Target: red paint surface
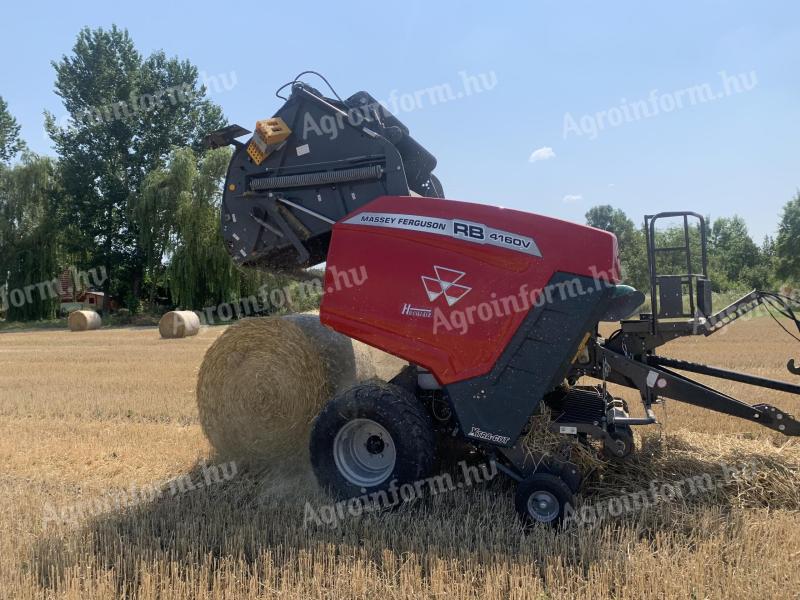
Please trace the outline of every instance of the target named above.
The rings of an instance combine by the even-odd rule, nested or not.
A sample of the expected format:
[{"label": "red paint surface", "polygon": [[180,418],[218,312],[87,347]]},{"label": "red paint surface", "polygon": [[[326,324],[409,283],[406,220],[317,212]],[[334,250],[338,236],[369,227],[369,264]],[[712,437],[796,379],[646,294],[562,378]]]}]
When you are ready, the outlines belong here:
[{"label": "red paint surface", "polygon": [[[556,272],[595,277],[599,274],[611,282],[619,282],[619,265],[616,238],[608,232],[547,217],[498,207],[437,199],[410,197],[380,197],[335,225],[328,257],[321,321],[335,330],[429,369],[442,385],[486,374],[493,366],[530,309],[531,298],[536,299]],[[483,245],[432,233],[344,223],[348,219],[363,212],[403,214],[470,221],[535,239],[542,257],[490,245]],[[430,301],[421,277],[436,277],[434,266],[465,272],[456,284],[471,288],[466,294],[461,288],[451,288],[452,295],[461,297],[450,307],[443,295]],[[408,304],[417,309],[431,309],[431,317],[403,315],[403,306]],[[438,284],[428,281],[430,288]]]}]

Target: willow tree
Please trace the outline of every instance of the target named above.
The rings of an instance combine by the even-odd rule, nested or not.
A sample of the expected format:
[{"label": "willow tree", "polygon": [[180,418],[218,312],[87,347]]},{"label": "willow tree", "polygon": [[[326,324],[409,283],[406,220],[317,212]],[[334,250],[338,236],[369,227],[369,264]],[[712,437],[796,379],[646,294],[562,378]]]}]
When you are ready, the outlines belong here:
[{"label": "willow tree", "polygon": [[152,170],[146,177],[139,195],[131,199],[131,216],[138,232],[138,242],[145,255],[145,268],[146,284],[149,289],[149,303],[153,304],[157,288],[165,284],[166,270],[164,259],[177,235],[176,214],[180,196],[190,197],[197,173],[195,155],[190,151],[178,151],[173,154],[168,168]]},{"label": "willow tree", "polygon": [[59,186],[55,163],[50,159],[30,154],[24,154],[20,163],[12,168],[1,168],[0,173],[0,284],[3,288],[0,308],[6,309],[6,319],[11,320],[30,320],[54,318],[59,304],[58,289],[51,284],[58,274],[58,247],[59,229],[57,217],[59,198]]},{"label": "willow tree", "polygon": [[220,208],[223,179],[230,159],[230,151],[224,148],[209,151],[199,157],[189,147],[174,150],[166,167],[149,172],[142,193],[133,206],[133,215],[139,231],[139,243],[147,252],[147,270],[154,283],[158,283],[162,276],[168,286],[173,302],[183,308],[197,309],[237,300],[245,293],[251,293],[264,278],[259,274],[240,270],[233,263],[224,245],[220,230]]},{"label": "willow tree", "polygon": [[195,168],[191,193],[182,192],[178,198],[176,217],[178,232],[178,243],[169,265],[169,276],[170,288],[177,305],[195,308],[231,301],[238,297],[239,279],[238,274],[223,244],[219,224],[219,210],[221,183],[229,158],[228,152],[209,152]]}]

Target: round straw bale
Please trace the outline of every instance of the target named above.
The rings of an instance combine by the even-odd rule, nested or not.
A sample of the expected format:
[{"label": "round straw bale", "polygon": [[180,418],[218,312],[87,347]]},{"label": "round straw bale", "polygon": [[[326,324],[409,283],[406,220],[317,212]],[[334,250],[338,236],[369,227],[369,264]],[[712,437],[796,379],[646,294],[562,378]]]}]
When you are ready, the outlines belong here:
[{"label": "round straw bale", "polygon": [[70,313],[68,317],[68,326],[71,331],[80,331],[95,330],[100,328],[102,324],[102,320],[100,316],[97,312],[89,310],[78,310]]},{"label": "round straw bale", "polygon": [[170,311],[163,315],[159,322],[159,330],[162,338],[170,339],[187,337],[196,335],[199,331],[200,327],[200,320],[197,314],[191,311]]},{"label": "round straw bale", "polygon": [[300,314],[291,316],[245,319],[229,327],[208,350],[200,370],[197,388],[199,415],[204,432],[217,452],[224,457],[277,464],[292,456],[302,458],[306,456],[311,422],[327,400],[335,394],[358,382],[378,376],[387,379],[398,373],[406,362],[354,341],[323,326],[315,314]]}]

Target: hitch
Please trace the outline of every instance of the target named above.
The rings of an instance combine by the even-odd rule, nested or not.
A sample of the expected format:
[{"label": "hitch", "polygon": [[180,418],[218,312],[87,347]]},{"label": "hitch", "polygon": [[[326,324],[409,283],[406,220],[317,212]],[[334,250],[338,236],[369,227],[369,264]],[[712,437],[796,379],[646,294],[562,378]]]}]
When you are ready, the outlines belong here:
[{"label": "hitch", "polygon": [[699,373],[722,379],[738,381],[759,387],[778,390],[800,395],[800,386],[732,372],[721,369],[649,355],[644,362],[601,346],[600,351],[601,358],[610,366],[608,381],[640,390],[646,410],[655,398],[664,397],[758,423],[789,436],[800,436],[800,423],[791,415],[769,404],[750,405],[719,391],[666,368],[668,366],[687,371]]}]

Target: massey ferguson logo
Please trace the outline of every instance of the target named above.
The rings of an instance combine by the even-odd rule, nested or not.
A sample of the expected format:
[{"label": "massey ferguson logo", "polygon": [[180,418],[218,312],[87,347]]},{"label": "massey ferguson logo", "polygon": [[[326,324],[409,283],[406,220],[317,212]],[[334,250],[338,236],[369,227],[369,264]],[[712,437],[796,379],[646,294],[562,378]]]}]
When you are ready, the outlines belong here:
[{"label": "massey ferguson logo", "polygon": [[450,308],[466,295],[472,288],[457,283],[465,276],[465,272],[438,266],[433,266],[436,277],[422,276],[421,278],[429,300],[432,302],[443,295],[447,303]]}]

